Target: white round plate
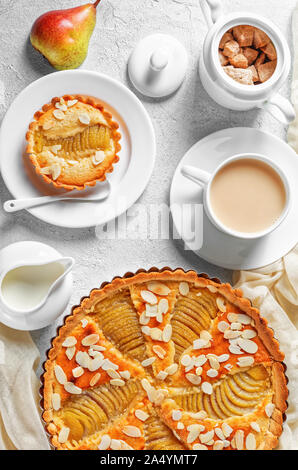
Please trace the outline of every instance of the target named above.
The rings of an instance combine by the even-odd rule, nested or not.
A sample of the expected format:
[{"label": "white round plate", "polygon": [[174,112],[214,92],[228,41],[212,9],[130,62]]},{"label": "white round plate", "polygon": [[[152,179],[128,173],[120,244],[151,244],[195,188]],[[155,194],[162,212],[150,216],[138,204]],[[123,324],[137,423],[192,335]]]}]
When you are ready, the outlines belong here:
[{"label": "white round plate", "polygon": [[[120,143],[122,148],[119,153],[120,161],[114,165],[114,171],[107,176],[112,188],[110,195],[105,201],[82,203],[68,201],[51,204],[34,208],[29,210],[32,215],[46,222],[54,225],[72,228],[89,227],[106,223],[124,212],[140,197],[148,183],[154,166],[156,148],[154,130],[150,119],[144,107],[137,97],[126,87],[118,81],[100,73],[82,70],[72,70],[50,74],[32,83],[18,95],[10,107],[2,123],[0,134],[0,164],[2,176],[8,189],[15,199],[60,193],[51,185],[44,183],[24,157],[26,145],[25,136],[30,122],[35,112],[54,97],[66,94],[83,94],[97,97],[111,113],[120,126],[119,130],[122,136]],[[94,195],[96,191],[100,191],[100,182],[96,187],[88,191],[86,197]]]},{"label": "white round plate", "polygon": [[[242,270],[256,269],[272,263],[284,256],[298,243],[297,219],[298,215],[298,186],[297,182],[298,168],[298,157],[292,148],[280,139],[266,132],[249,128],[233,128],[220,131],[210,135],[195,144],[184,156],[177,167],[172,183],[170,199],[171,206],[187,204],[193,205],[202,203],[203,190],[196,184],[182,176],[180,170],[183,165],[193,165],[212,173],[224,160],[234,155],[247,152],[265,155],[282,168],[288,177],[292,192],[292,205],[288,216],[276,230],[266,237],[256,240],[242,240],[229,236],[218,230],[211,223],[205,213],[203,217],[203,245],[201,249],[195,252],[198,256],[211,263],[229,269]],[[182,231],[181,220],[173,210],[173,219],[178,235],[182,237]],[[189,216],[189,227],[194,222]]]}]

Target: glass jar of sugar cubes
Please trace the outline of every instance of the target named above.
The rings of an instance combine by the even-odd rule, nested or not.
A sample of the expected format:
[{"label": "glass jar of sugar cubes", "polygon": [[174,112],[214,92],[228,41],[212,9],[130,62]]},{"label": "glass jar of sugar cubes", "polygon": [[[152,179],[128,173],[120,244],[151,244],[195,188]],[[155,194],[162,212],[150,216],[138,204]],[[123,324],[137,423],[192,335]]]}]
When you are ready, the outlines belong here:
[{"label": "glass jar of sugar cubes", "polygon": [[295,117],[294,108],[288,100],[280,95],[278,91],[288,77],[291,65],[291,56],[287,42],[280,30],[269,20],[254,14],[240,12],[223,15],[221,9],[221,0],[200,0],[201,4],[209,29],[204,43],[199,65],[200,78],[207,93],[219,104],[229,109],[243,111],[255,108],[261,108],[265,109],[281,122],[288,125]]}]

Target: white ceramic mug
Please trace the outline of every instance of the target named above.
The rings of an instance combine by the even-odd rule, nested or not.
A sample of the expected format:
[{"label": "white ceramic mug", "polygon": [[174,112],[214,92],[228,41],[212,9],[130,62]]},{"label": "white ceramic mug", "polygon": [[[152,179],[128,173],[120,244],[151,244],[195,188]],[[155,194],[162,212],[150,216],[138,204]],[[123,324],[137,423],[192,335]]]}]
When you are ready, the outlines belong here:
[{"label": "white ceramic mug", "polygon": [[[216,168],[216,170],[211,174],[201,169],[188,165],[181,167],[181,173],[187,178],[203,187],[204,191],[204,197],[203,199],[204,209],[209,219],[218,229],[227,234],[238,238],[247,239],[256,239],[266,236],[278,227],[286,217],[289,211],[291,202],[291,192],[288,178],[280,168],[268,158],[258,154],[246,153],[236,155],[229,158]],[[275,223],[271,225],[263,231],[253,233],[239,232],[232,229],[224,225],[215,214],[212,207],[210,193],[213,180],[220,170],[232,162],[241,159],[254,159],[263,162],[273,169],[280,177],[285,189],[286,199],[285,206],[280,216]]]},{"label": "white ceramic mug", "polygon": [[[285,38],[280,30],[271,21],[256,14],[239,12],[226,15],[222,13],[221,0],[200,0],[202,9],[205,15],[209,30],[204,42],[203,49],[200,57],[199,68],[200,77],[203,85],[208,94],[219,104],[229,109],[243,111],[255,108],[264,108],[285,125],[295,120],[295,111],[289,100],[277,93],[288,77],[291,65],[291,57],[289,47]],[[218,53],[220,40],[226,31],[238,25],[251,25],[264,31],[271,39],[277,51],[277,64],[275,72],[269,80],[262,84],[254,86],[240,84],[228,76],[221,66]]]}]

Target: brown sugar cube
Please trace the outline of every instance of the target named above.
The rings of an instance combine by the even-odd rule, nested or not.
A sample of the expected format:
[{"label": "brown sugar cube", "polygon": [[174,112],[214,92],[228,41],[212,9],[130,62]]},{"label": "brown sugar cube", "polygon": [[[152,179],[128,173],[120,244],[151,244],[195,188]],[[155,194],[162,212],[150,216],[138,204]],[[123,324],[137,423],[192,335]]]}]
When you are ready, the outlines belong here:
[{"label": "brown sugar cube", "polygon": [[232,57],[240,53],[240,47],[238,43],[236,41],[232,40],[227,42],[224,47],[223,54],[227,57]]},{"label": "brown sugar cube", "polygon": [[223,36],[221,40],[219,45],[219,49],[224,49],[225,44],[230,41],[234,40],[234,39],[231,33],[227,32],[223,35]]},{"label": "brown sugar cube", "polygon": [[265,62],[266,58],[266,57],[265,53],[262,52],[258,57],[255,62],[255,64],[254,64],[256,68],[257,68]]},{"label": "brown sugar cube", "polygon": [[232,66],[225,66],[227,67],[223,67],[223,69],[227,75],[236,81],[242,84],[247,85],[252,85],[254,84],[252,76],[252,71],[248,69],[245,69],[235,68]]},{"label": "brown sugar cube", "polygon": [[230,59],[230,64],[236,68],[240,68],[244,69],[248,68],[248,61],[246,57],[242,54],[240,53]]},{"label": "brown sugar cube", "polygon": [[272,61],[263,64],[258,67],[257,66],[258,75],[259,73],[259,78],[262,83],[266,82],[273,74],[276,68],[277,61]]},{"label": "brown sugar cube", "polygon": [[254,65],[250,65],[252,66],[248,67],[248,70],[251,70],[252,74],[252,78],[254,83],[260,81],[258,72]]},{"label": "brown sugar cube", "polygon": [[225,66],[229,64],[229,59],[225,56],[224,55],[220,50],[219,53],[219,59],[222,66]]},{"label": "brown sugar cube", "polygon": [[254,28],[253,26],[245,25],[241,25],[233,28],[233,33],[234,37],[240,46],[243,47],[251,46],[253,45],[254,35]]},{"label": "brown sugar cube", "polygon": [[256,60],[259,54],[259,52],[251,48],[247,47],[245,48],[243,48],[243,55],[247,58],[248,62],[248,66],[251,66]]},{"label": "brown sugar cube", "polygon": [[267,45],[270,41],[270,39],[267,34],[263,31],[257,28],[254,28],[254,39],[253,44],[256,49],[262,48],[263,47]]},{"label": "brown sugar cube", "polygon": [[270,61],[273,61],[277,59],[277,55],[275,47],[271,41],[267,45],[261,48],[261,49],[266,55]]}]

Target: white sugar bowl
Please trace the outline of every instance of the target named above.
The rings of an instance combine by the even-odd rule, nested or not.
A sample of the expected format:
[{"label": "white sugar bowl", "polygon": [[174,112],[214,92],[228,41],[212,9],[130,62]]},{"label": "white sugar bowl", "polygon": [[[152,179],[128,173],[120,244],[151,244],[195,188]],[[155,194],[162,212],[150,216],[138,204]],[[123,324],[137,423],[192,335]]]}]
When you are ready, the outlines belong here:
[{"label": "white sugar bowl", "polygon": [[[221,6],[221,0],[200,0],[202,9],[209,27],[209,31],[205,40],[199,64],[199,71],[202,84],[209,95],[219,104],[229,109],[243,111],[255,108],[264,108],[283,124],[288,124],[295,119],[295,111],[289,100],[281,96],[278,91],[284,83],[289,75],[291,64],[291,57],[289,47],[285,38],[281,32],[271,21],[256,14],[239,12],[224,15]],[[230,29],[240,25],[249,25],[260,29],[268,35],[276,48],[277,56],[277,65],[274,73],[266,82],[253,86],[239,83],[227,75],[221,65],[219,57],[219,43],[224,34]]]}]

